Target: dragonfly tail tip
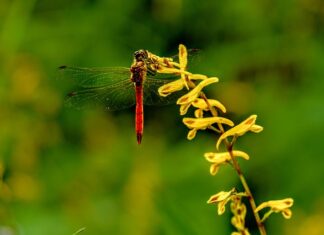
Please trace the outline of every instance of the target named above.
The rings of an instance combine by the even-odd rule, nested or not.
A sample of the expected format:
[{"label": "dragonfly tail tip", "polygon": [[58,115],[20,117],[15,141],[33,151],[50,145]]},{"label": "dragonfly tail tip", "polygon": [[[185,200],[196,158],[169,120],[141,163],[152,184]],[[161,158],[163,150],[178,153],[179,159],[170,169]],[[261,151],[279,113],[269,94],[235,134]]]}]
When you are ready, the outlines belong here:
[{"label": "dragonfly tail tip", "polygon": [[140,144],[141,144],[142,139],[142,135],[143,134],[137,133],[137,143]]}]

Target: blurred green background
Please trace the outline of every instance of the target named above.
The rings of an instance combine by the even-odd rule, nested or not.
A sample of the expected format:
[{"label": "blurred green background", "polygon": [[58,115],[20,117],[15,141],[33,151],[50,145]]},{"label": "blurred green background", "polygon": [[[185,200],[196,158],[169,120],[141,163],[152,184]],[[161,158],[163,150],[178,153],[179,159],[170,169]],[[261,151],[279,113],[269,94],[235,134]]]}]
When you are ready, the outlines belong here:
[{"label": "blurred green background", "polygon": [[[0,189],[0,235],[53,235],[72,234],[81,228],[87,227],[81,234],[93,235],[102,234],[166,234],[170,235],[183,234],[229,234],[234,230],[230,223],[230,210],[218,217],[216,207],[205,204],[208,198],[219,191],[241,186],[237,176],[229,166],[223,167],[215,177],[209,176],[209,165],[203,157],[203,152],[214,151],[216,138],[210,133],[200,133],[192,142],[186,140],[187,129],[183,126],[176,106],[145,107],[145,130],[142,144],[137,146],[134,130],[134,108],[116,112],[107,112],[101,108],[78,111],[64,107],[64,98],[67,88],[65,81],[57,78],[57,67],[64,64],[88,67],[115,66],[130,66],[133,52],[141,48],[147,49],[158,55],[165,56],[176,54],[179,42],[190,48],[203,49],[191,71],[220,77],[220,83],[209,89],[209,96],[221,100],[229,111],[226,116],[238,122],[253,113],[258,114],[257,122],[266,129],[258,135],[250,134],[241,139],[236,147],[249,153],[252,158],[241,165],[258,203],[272,199],[295,198],[292,220],[284,220],[279,213],[271,216],[266,225],[269,234],[324,234],[322,223],[324,219],[323,154],[324,111],[323,107],[324,91],[324,2],[320,0],[249,0],[245,1],[147,0],[118,1],[108,0],[56,0],[0,0],[0,174],[2,178]],[[247,222],[252,234],[258,233],[250,216]]]}]

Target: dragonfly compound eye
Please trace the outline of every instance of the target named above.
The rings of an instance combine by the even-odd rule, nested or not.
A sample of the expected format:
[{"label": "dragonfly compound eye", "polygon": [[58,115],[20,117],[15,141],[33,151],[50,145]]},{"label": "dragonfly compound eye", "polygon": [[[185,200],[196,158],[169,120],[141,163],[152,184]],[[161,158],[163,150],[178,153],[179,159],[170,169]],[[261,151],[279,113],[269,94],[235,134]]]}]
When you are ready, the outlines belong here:
[{"label": "dragonfly compound eye", "polygon": [[146,50],[141,49],[141,50],[136,51],[134,54],[135,60],[138,61],[143,61],[147,59],[148,58],[148,54]]}]

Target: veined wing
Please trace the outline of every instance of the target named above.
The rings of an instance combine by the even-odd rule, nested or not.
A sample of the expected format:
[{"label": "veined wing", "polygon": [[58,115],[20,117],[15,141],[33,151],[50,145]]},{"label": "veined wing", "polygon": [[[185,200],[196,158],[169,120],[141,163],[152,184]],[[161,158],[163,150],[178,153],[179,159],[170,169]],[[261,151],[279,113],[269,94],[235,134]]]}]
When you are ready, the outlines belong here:
[{"label": "veined wing", "polygon": [[178,75],[161,74],[157,74],[157,75],[151,77],[147,77],[147,78],[144,82],[143,89],[144,87],[144,97],[143,97],[145,106],[146,105],[156,105],[158,106],[172,104],[176,103],[177,99],[183,95],[187,92],[185,88],[182,90],[165,97],[160,96],[158,92],[158,88],[168,83],[180,78],[180,76]]},{"label": "veined wing", "polygon": [[72,79],[77,85],[76,89],[68,94],[66,100],[66,104],[76,108],[80,108],[98,106],[105,107],[109,110],[118,110],[127,108],[135,104],[135,95],[134,86],[130,79],[130,72],[128,68],[119,67],[115,68],[84,68],[64,66],[60,68],[65,78]]},{"label": "veined wing", "polygon": [[131,74],[129,68],[123,67],[116,67],[94,68],[85,68],[69,66],[61,66],[59,68],[61,73],[63,77],[71,80],[76,83],[78,87],[88,88],[105,86],[117,83],[124,80],[130,79]]}]

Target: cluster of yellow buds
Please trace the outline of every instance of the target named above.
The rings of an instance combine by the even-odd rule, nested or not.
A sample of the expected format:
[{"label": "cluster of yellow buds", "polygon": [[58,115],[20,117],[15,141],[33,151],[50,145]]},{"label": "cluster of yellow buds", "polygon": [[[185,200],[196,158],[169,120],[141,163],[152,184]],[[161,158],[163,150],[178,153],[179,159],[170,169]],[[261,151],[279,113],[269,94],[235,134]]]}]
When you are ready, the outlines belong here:
[{"label": "cluster of yellow buds", "polygon": [[[206,86],[216,83],[220,80],[216,77],[210,77],[200,74],[194,74],[187,71],[188,55],[185,45],[179,45],[179,63],[170,61],[168,66],[158,66],[157,73],[174,74],[179,75],[179,79],[161,86],[158,90],[160,96],[165,97],[173,93],[186,89],[189,92],[177,99],[177,103],[180,107],[180,115],[185,115],[191,106],[195,109],[193,118],[187,117],[183,118],[183,123],[187,126],[189,130],[187,137],[190,141],[195,137],[198,130],[204,130],[209,129],[217,132],[218,136],[216,143],[216,152],[209,152],[204,155],[207,161],[211,163],[210,170],[210,175],[216,175],[221,165],[228,164],[232,165],[237,172],[244,188],[246,192],[237,192],[235,188],[227,192],[222,191],[210,197],[207,203],[216,203],[218,206],[218,214],[223,214],[225,210],[225,206],[227,202],[231,201],[231,210],[234,215],[232,218],[232,224],[238,230],[231,235],[248,235],[249,233],[245,226],[246,207],[242,201],[242,197],[247,197],[250,203],[261,234],[266,234],[264,226],[262,222],[273,212],[281,212],[286,218],[290,218],[291,212],[289,208],[293,203],[292,199],[287,199],[262,203],[259,207],[256,207],[253,196],[241,171],[236,158],[242,158],[249,161],[249,155],[243,151],[233,150],[233,146],[237,138],[248,132],[260,133],[264,128],[256,124],[257,115],[252,115],[242,122],[236,125],[231,120],[218,115],[219,111],[226,114],[226,108],[222,103],[216,100],[207,98],[203,91]],[[266,207],[271,207],[270,211],[264,215],[262,221],[259,216],[258,211]],[[218,152],[221,142],[224,142],[227,152]],[[229,126],[229,130],[225,130],[224,126]],[[210,115],[205,116],[206,112]]]},{"label": "cluster of yellow buds", "polygon": [[220,215],[224,213],[225,211],[225,206],[230,200],[231,202],[231,210],[233,214],[231,221],[233,225],[237,230],[237,232],[233,232],[232,235],[248,235],[250,234],[248,230],[245,226],[245,224],[246,206],[242,203],[242,197],[247,197],[247,193],[238,193],[235,188],[234,188],[227,192],[222,191],[210,197],[207,203],[212,204],[210,203],[217,204],[218,210],[218,214]]},{"label": "cluster of yellow buds", "polygon": [[233,232],[232,235],[249,235],[248,229],[245,226],[246,207],[241,201],[242,197],[246,197],[248,195],[245,193],[238,193],[235,188],[234,188],[227,192],[222,191],[216,194],[211,196],[207,203],[212,204],[217,204],[218,210],[218,214],[220,215],[224,213],[225,211],[225,206],[230,200],[231,202],[230,206],[233,214],[233,216],[231,220],[232,224],[237,230],[237,232]]},{"label": "cluster of yellow buds", "polygon": [[[180,78],[179,79],[166,84],[162,86],[158,89],[160,96],[165,97],[173,93],[177,92],[185,88],[189,91],[177,100],[177,104],[180,105],[180,115],[185,115],[190,107],[192,106],[196,109],[194,113],[195,118],[184,118],[183,121],[186,126],[190,129],[187,137],[190,140],[194,138],[198,130],[204,130],[208,128],[218,131],[221,135],[217,142],[217,149],[219,148],[219,144],[225,139],[231,136],[240,136],[249,131],[258,133],[264,129],[260,126],[255,124],[256,119],[256,115],[251,116],[240,124],[234,127],[234,124],[231,120],[217,115],[217,109],[226,114],[226,109],[224,105],[217,100],[211,99],[207,99],[202,90],[207,86],[219,81],[218,77],[212,77],[210,78],[201,74],[193,74],[187,71],[188,54],[185,45],[179,45],[179,63],[171,62],[172,66],[160,66],[157,71],[158,73],[173,74],[179,74]],[[213,127],[214,124],[227,125],[233,127],[225,132],[219,125],[218,128]],[[213,112],[213,117],[204,117],[204,112]]]},{"label": "cluster of yellow buds", "polygon": [[233,196],[232,201],[230,206],[233,214],[233,216],[231,220],[232,225],[237,229],[237,232],[234,232],[230,235],[250,235],[249,231],[248,230],[245,226],[245,218],[247,210],[245,204],[241,202],[242,197],[238,196],[234,197]]}]

